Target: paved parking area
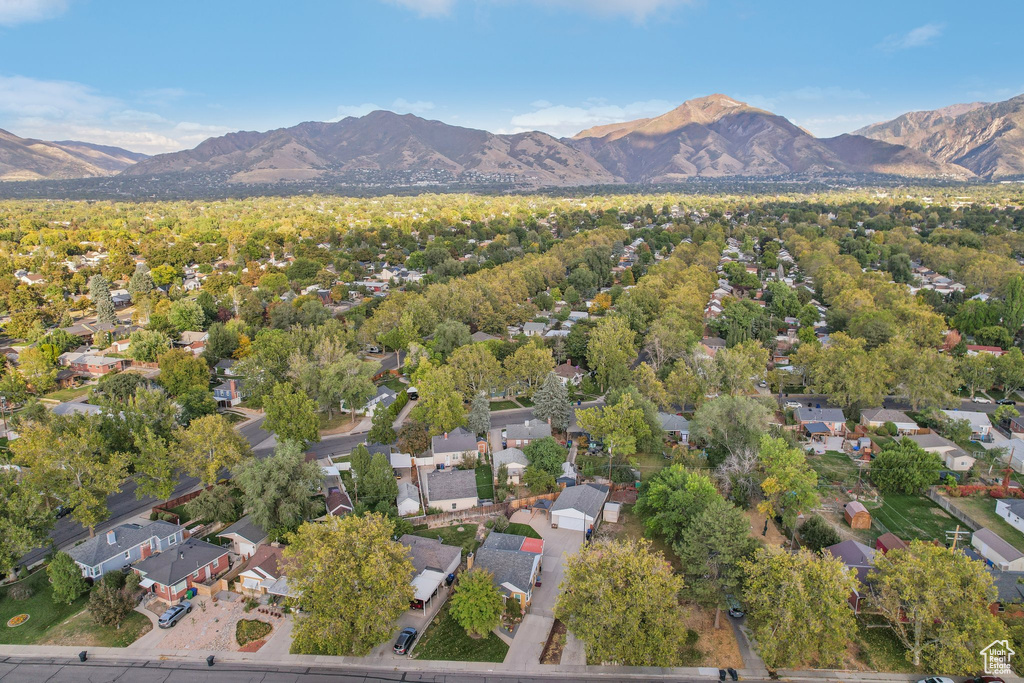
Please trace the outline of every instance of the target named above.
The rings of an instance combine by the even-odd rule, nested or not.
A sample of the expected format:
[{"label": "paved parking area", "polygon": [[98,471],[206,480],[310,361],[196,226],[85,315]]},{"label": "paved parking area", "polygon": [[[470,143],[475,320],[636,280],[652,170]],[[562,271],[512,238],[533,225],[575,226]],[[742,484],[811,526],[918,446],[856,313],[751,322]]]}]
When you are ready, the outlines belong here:
[{"label": "paved parking area", "polygon": [[368,655],[366,659],[397,660],[405,660],[408,655],[396,655],[393,651],[393,646],[398,634],[403,628],[412,627],[417,629],[418,635],[412,651],[414,651],[425,630],[450,595],[451,589],[442,583],[436,596],[426,610],[406,610],[395,623],[392,635],[389,639],[377,647]]},{"label": "paved parking area", "polygon": [[265,638],[269,640],[280,627],[286,617],[275,617],[259,613],[255,610],[244,612],[244,601],[240,599],[231,602],[222,600],[214,603],[209,598],[196,598],[191,601],[193,606],[192,612],[188,614],[171,629],[153,629],[158,634],[163,634],[146,640],[146,647],[164,650],[211,650],[236,651],[240,649],[235,638],[235,630],[237,622],[242,619],[257,619],[271,624],[275,629]]}]

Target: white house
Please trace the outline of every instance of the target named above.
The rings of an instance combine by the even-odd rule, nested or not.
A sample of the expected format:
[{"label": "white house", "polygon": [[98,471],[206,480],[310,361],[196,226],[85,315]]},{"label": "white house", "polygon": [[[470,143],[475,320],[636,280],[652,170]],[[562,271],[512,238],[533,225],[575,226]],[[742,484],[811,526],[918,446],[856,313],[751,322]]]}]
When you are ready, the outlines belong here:
[{"label": "white house", "polygon": [[972,546],[990,563],[997,568],[1004,571],[1024,571],[1024,554],[987,528],[983,528],[974,532],[972,536]]},{"label": "white house", "polygon": [[[378,408],[386,408],[392,404],[397,398],[397,393],[389,387],[382,385],[377,388],[375,395],[368,400],[358,412],[360,412],[367,416],[372,417]],[[341,401],[340,408],[343,413],[348,411],[344,401]]]},{"label": "white house", "polygon": [[880,408],[866,409],[861,411],[861,424],[868,427],[875,428],[882,427],[888,422],[893,423],[896,427],[899,434],[916,434],[920,429],[918,425],[902,411],[892,409]]},{"label": "white house", "polygon": [[603,507],[609,495],[608,487],[590,483],[582,485],[567,487],[558,496],[551,508],[551,516],[552,526],[562,529],[585,531],[595,528],[598,524],[602,513]]},{"label": "white house", "polygon": [[413,484],[409,482],[400,482],[398,485],[397,508],[400,516],[412,515],[417,513],[420,509],[419,489]]},{"label": "white house", "polygon": [[[434,465],[438,467],[451,467],[462,462],[464,456],[467,452],[477,456],[481,449],[480,442],[475,435],[462,427],[458,427],[451,432],[433,437],[431,442]],[[486,447],[486,442],[483,442],[483,447]]]},{"label": "white house", "polygon": [[988,441],[991,437],[992,426],[988,414],[982,412],[957,410],[943,410],[942,412],[951,420],[966,420],[970,423],[972,432],[971,438],[980,441]]},{"label": "white house", "polygon": [[924,450],[940,455],[947,469],[958,472],[964,472],[970,470],[975,463],[975,458],[969,454],[950,440],[935,433],[928,433],[924,434],[913,434],[904,436],[903,438],[914,442]]},{"label": "white house", "polygon": [[1018,499],[1004,499],[996,501],[996,513],[1007,521],[1012,526],[1022,532],[1024,532],[1024,500]]},{"label": "white house", "polygon": [[426,477],[421,480],[425,485],[425,492],[429,506],[445,511],[462,510],[475,507],[478,502],[475,470],[438,469],[429,472]]},{"label": "white house", "polygon": [[542,336],[546,329],[546,325],[544,323],[528,322],[523,325],[522,330],[524,335],[529,337],[534,336]]},{"label": "white house", "polygon": [[268,534],[250,519],[249,515],[246,515],[218,534],[218,538],[227,538],[231,540],[234,551],[244,559],[252,556],[258,547],[268,539]]},{"label": "white house", "polygon": [[508,478],[507,482],[497,482],[500,484],[506,484],[508,483],[519,484],[522,476],[529,463],[527,458],[524,452],[518,448],[510,447],[494,453],[493,456],[493,469],[496,478],[499,469],[502,465],[506,466],[508,473]]}]

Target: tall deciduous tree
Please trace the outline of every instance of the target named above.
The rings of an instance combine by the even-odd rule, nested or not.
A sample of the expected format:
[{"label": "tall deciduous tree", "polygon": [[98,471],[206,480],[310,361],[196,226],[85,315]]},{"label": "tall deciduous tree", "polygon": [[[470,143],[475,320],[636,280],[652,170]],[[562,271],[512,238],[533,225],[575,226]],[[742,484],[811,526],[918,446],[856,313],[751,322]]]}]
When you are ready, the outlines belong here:
[{"label": "tall deciduous tree", "polygon": [[187,429],[180,429],[176,435],[172,451],[183,470],[191,476],[197,477],[205,486],[215,483],[220,470],[233,468],[251,455],[251,448],[247,441],[233,429],[230,423],[220,415],[208,415],[192,421]]},{"label": "tall deciduous tree", "polygon": [[450,614],[455,620],[470,636],[479,637],[485,636],[498,626],[505,602],[494,583],[493,574],[485,569],[476,568],[462,573],[456,591],[451,599]]},{"label": "tall deciduous tree", "polygon": [[386,456],[382,453],[375,453],[372,457],[364,476],[360,478],[359,487],[359,502],[376,509],[383,511],[395,505],[398,493],[398,487],[393,470]]},{"label": "tall deciduous tree", "polygon": [[865,349],[865,339],[851,337],[841,331],[831,336],[832,343],[827,347],[810,344],[803,344],[794,355],[792,364],[803,369],[814,389],[829,396],[834,402],[844,408],[859,409],[880,405],[892,380],[892,373],[883,355],[877,352],[870,353]]},{"label": "tall deciduous tree", "polygon": [[155,287],[149,268],[143,262],[136,265],[135,271],[129,281],[127,289],[133,303],[135,303],[153,291]]},{"label": "tall deciduous tree", "polygon": [[592,435],[605,440],[610,448],[610,454],[631,455],[636,453],[638,441],[650,434],[650,429],[645,419],[642,407],[636,406],[631,394],[625,393],[616,404],[577,411],[576,416],[578,425]]},{"label": "tall deciduous tree", "polygon": [[674,666],[680,664],[687,636],[684,613],[679,604],[679,594],[684,586],[683,579],[672,571],[671,566],[660,553],[652,552],[648,540],[622,542],[602,541],[587,546],[577,554],[569,557],[554,613],[585,645],[588,661],[617,663],[628,666]]},{"label": "tall deciduous tree", "polygon": [[314,497],[322,478],[321,470],[315,462],[305,462],[302,445],[294,441],[285,441],[278,444],[272,456],[265,459],[250,459],[242,463],[235,472],[234,480],[242,492],[242,502],[252,521],[268,532],[278,536],[287,531],[291,531],[323,509],[323,505]]},{"label": "tall deciduous tree", "polygon": [[621,385],[628,381],[630,364],[636,359],[635,333],[629,326],[628,321],[620,316],[612,315],[601,320],[591,334],[588,345],[587,358],[589,366],[595,370],[598,382],[602,390]]},{"label": "tall deciduous tree", "polygon": [[753,390],[755,382],[764,378],[768,359],[768,351],[757,340],[747,340],[727,349],[723,349],[716,354],[715,360],[720,369],[723,387],[733,395],[749,392]]},{"label": "tall deciduous tree", "polygon": [[160,371],[158,382],[173,396],[179,396],[194,388],[208,388],[210,379],[209,368],[203,360],[182,349],[172,349],[160,355],[158,360]]},{"label": "tall deciduous tree", "polygon": [[744,595],[747,606],[748,621],[765,664],[773,669],[785,667],[795,668],[806,665],[831,668],[841,664],[849,638],[856,632],[857,625],[848,601],[850,595],[859,585],[852,572],[838,559],[820,557],[806,549],[793,554],[774,546],[759,549],[751,559],[742,562],[746,577]]},{"label": "tall deciduous tree", "polygon": [[992,386],[996,378],[997,359],[990,354],[983,353],[972,356],[968,355],[960,360],[960,376],[963,383],[969,391],[972,399],[978,390],[986,390]]},{"label": "tall deciduous tree", "polygon": [[52,597],[54,602],[69,605],[89,588],[82,575],[81,570],[71,557],[66,552],[57,552],[46,569],[52,589]]},{"label": "tall deciduous tree", "polygon": [[504,371],[501,365],[490,350],[487,344],[479,343],[459,347],[450,356],[448,365],[452,372],[456,387],[462,394],[464,398],[468,399],[482,393],[488,393],[498,387],[503,386],[504,380]]},{"label": "tall deciduous tree", "polygon": [[943,464],[939,455],[922,449],[918,444],[908,439],[902,439],[897,442],[887,443],[877,455],[872,464],[870,472],[872,482],[884,493],[899,494],[911,494],[920,493],[938,480]]},{"label": "tall deciduous tree", "polygon": [[721,463],[727,456],[738,457],[748,450],[755,450],[767,429],[772,412],[763,402],[755,398],[738,396],[721,396],[700,406],[696,412],[691,427],[691,435],[709,446],[709,458]]},{"label": "tall deciduous tree", "polygon": [[363,656],[392,635],[394,621],[407,610],[414,593],[409,580],[414,571],[405,546],[392,539],[394,525],[385,515],[370,514],[362,516],[331,517],[325,523],[303,524],[292,536],[284,554],[289,584],[301,596],[302,614],[296,617],[293,632],[293,649],[306,654],[344,655]]},{"label": "tall deciduous tree", "polygon": [[412,412],[412,416],[428,425],[431,434],[436,435],[451,431],[465,423],[465,416],[460,394],[455,390],[455,384],[450,369],[446,367],[438,367],[425,360],[417,369],[413,376],[413,381],[418,389],[420,398]]},{"label": "tall deciduous tree", "polygon": [[21,482],[19,472],[12,468],[0,468],[0,577],[6,576],[17,564],[20,557],[34,548],[41,546],[46,542],[48,533],[53,525],[53,515],[46,509],[44,495],[28,481]]},{"label": "tall deciduous tree", "polygon": [[320,441],[319,424],[316,402],[304,394],[297,392],[290,383],[280,382],[273,389],[265,405],[266,418],[264,425],[266,429],[275,433],[281,441],[316,442]]},{"label": "tall deciduous tree", "polygon": [[912,664],[949,674],[967,674],[981,669],[981,650],[993,641],[1007,637],[1005,625],[988,610],[997,597],[992,577],[983,564],[970,559],[960,551],[951,552],[945,548],[914,540],[907,549],[898,549],[876,556],[874,569],[868,576],[872,594],[872,605],[885,617],[897,638],[908,650],[907,655]]},{"label": "tall deciduous tree", "polygon": [[801,450],[789,447],[786,440],[766,436],[762,438],[759,456],[765,475],[761,485],[765,497],[758,509],[770,518],[780,514],[787,526],[792,528],[799,514],[818,505],[820,501],[817,491],[817,473],[807,464],[805,455]]},{"label": "tall deciduous tree", "polygon": [[505,358],[503,365],[506,371],[506,378],[509,383],[515,385],[516,389],[531,396],[554,366],[554,360],[550,349],[541,345],[528,344],[519,348],[511,355]]},{"label": "tall deciduous tree", "polygon": [[671,544],[678,543],[686,530],[708,505],[721,497],[710,478],[703,474],[687,471],[680,463],[658,471],[643,485],[634,509],[644,522],[646,528],[649,532],[663,536]]}]

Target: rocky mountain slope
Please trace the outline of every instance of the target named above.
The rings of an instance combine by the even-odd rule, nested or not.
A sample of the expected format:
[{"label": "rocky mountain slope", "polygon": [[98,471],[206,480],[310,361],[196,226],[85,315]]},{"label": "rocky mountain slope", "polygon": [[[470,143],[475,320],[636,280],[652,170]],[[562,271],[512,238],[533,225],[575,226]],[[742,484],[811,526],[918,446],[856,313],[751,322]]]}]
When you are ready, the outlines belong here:
[{"label": "rocky mountain slope", "polygon": [[72,141],[52,142],[21,138],[0,128],[0,181],[83,178],[115,175],[147,156],[118,148]]}]

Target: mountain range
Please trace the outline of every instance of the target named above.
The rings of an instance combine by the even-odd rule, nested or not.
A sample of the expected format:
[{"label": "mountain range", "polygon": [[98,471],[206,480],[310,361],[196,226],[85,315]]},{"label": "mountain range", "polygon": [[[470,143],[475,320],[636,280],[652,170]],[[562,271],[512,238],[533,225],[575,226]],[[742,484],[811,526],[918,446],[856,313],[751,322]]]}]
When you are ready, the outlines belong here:
[{"label": "mountain range", "polygon": [[537,187],[680,182],[692,178],[807,176],[878,174],[928,178],[989,179],[1024,176],[1024,95],[999,103],[970,103],[932,111],[914,112],[834,138],[818,138],[781,116],[720,94],[690,100],[663,115],[591,128],[562,140],[539,131],[500,135],[383,110],[330,122],[309,122],[265,132],[242,131],[208,139],[193,149],[150,157],[125,150],[82,143],[26,140],[0,130],[0,180],[57,179],[119,175],[130,181],[216,177],[219,182],[257,185],[374,177],[374,182],[420,183],[451,182]]},{"label": "mountain range", "polygon": [[0,128],[0,181],[81,178],[111,176],[148,157],[144,155],[119,148],[74,141],[61,141],[53,142],[22,138]]}]

